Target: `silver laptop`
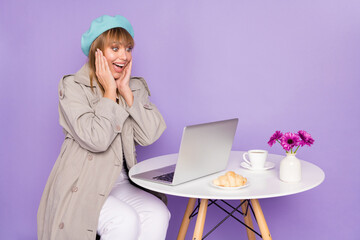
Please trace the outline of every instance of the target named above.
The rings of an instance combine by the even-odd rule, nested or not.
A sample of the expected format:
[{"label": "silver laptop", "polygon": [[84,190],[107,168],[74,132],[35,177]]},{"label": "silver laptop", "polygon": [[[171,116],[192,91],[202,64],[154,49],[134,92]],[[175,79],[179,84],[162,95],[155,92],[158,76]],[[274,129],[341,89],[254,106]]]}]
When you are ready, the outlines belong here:
[{"label": "silver laptop", "polygon": [[233,142],[238,122],[238,118],[227,120],[189,126],[185,127],[183,132],[177,163],[173,165],[133,175],[132,177],[152,181],[170,185],[176,185],[202,177],[211,174],[224,170],[227,165]]}]

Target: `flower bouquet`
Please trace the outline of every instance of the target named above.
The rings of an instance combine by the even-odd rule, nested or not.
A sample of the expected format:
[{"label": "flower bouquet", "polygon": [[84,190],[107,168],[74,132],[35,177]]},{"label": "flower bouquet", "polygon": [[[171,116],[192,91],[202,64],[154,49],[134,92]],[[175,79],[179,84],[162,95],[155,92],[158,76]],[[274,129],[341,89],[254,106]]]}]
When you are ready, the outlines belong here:
[{"label": "flower bouquet", "polygon": [[310,134],[303,130],[301,130],[295,133],[288,132],[284,134],[280,131],[277,131],[273,134],[268,142],[269,145],[272,146],[277,142],[281,145],[286,152],[287,156],[281,160],[280,164],[279,175],[280,179],[285,182],[299,182],[301,179],[301,163],[299,159],[295,156],[299,148],[306,145],[310,146],[314,143],[314,139],[312,138]]},{"label": "flower bouquet", "polygon": [[[301,130],[296,133],[294,133],[288,132],[284,134],[280,131],[277,131],[273,134],[268,142],[269,145],[272,146],[277,142],[281,145],[286,152],[287,153],[291,152],[295,154],[299,148],[300,147],[302,147],[306,145],[310,146],[314,143],[314,139],[312,138],[310,134],[303,130]],[[294,152],[292,149],[296,147],[297,147]]]}]

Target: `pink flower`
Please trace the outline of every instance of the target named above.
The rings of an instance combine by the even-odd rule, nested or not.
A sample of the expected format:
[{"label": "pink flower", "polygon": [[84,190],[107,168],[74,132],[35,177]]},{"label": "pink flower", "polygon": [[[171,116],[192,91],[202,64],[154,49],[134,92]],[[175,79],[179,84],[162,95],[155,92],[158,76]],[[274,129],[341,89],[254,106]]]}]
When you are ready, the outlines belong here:
[{"label": "pink flower", "polygon": [[301,145],[300,144],[300,139],[298,135],[294,133],[288,132],[282,136],[280,140],[281,140],[281,145],[287,152],[290,151],[293,147]]},{"label": "pink flower", "polygon": [[311,146],[314,142],[314,140],[311,136],[310,134],[303,130],[299,130],[301,131],[298,131],[298,136],[299,136],[301,140],[299,144],[302,148],[305,145]]},{"label": "pink flower", "polygon": [[284,134],[280,131],[276,131],[271,137],[269,141],[268,142],[269,146],[270,144],[270,148],[274,143],[275,145],[276,141],[280,139],[283,135]]}]

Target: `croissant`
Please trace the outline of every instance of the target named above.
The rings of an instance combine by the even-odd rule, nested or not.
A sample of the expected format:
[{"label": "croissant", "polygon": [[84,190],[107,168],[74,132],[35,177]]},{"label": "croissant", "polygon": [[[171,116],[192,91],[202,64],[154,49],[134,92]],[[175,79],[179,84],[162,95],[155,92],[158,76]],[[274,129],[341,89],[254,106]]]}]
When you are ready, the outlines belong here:
[{"label": "croissant", "polygon": [[216,179],[213,180],[213,184],[218,186],[227,187],[238,187],[242,186],[246,184],[247,180],[246,178],[240,175],[239,175],[232,171],[229,171],[225,173],[225,175],[220,176]]}]

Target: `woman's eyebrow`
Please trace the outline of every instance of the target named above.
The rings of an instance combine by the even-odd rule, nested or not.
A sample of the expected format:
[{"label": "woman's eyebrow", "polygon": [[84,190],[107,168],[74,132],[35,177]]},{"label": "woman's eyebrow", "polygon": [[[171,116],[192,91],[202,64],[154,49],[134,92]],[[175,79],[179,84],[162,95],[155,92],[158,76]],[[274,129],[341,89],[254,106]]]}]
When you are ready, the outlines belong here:
[{"label": "woman's eyebrow", "polygon": [[114,41],[109,44],[114,45],[122,46],[131,47],[132,46],[131,42],[125,43],[125,44],[122,42],[118,41]]}]

